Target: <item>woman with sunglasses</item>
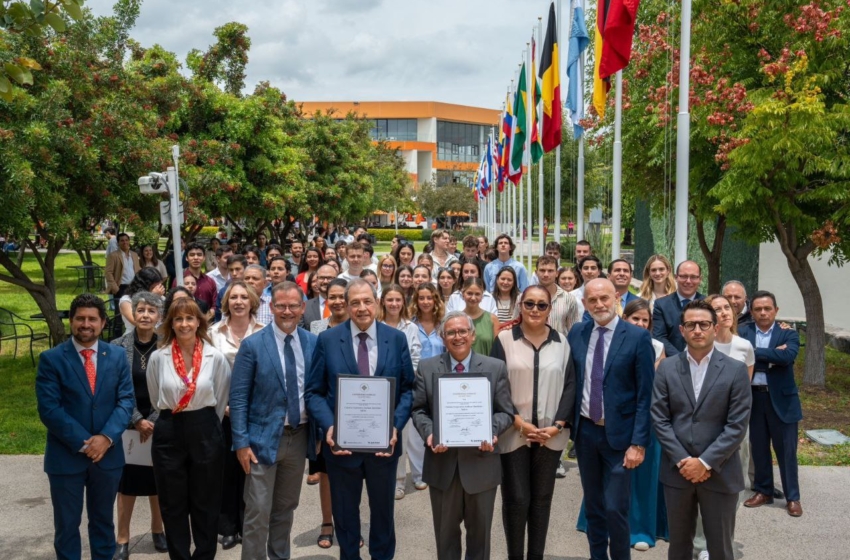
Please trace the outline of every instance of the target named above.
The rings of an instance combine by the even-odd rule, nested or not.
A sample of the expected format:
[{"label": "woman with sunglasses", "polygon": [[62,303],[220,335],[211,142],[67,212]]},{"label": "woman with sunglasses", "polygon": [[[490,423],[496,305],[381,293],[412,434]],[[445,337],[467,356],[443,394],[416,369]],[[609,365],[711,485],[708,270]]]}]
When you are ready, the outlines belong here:
[{"label": "woman with sunglasses", "polygon": [[395,258],[391,255],[385,255],[379,259],[378,267],[379,279],[382,291],[394,282],[397,266]]},{"label": "woman with sunglasses", "polygon": [[551,294],[541,286],[529,286],[521,295],[519,317],[499,333],[493,344],[491,356],[506,361],[512,400],[515,409],[514,428],[503,433],[499,441],[503,474],[501,489],[503,526],[505,531],[509,559],[519,558],[540,559],[544,557],[557,466],[569,439],[565,426],[573,416],[575,397],[575,373],[571,365],[569,346],[565,338],[547,324],[551,306]]},{"label": "woman with sunglasses", "polygon": [[[395,284],[390,284],[383,292],[381,297],[380,320],[385,324],[404,332],[406,336],[413,366],[415,372],[419,362],[422,348],[419,336],[419,328],[409,320],[408,310],[405,304],[405,296],[401,287]],[[410,464],[411,476],[416,490],[423,490],[428,487],[422,480],[422,473],[425,449],[423,440],[408,421],[402,433],[404,442],[402,454],[406,453]],[[406,469],[405,461],[403,455],[398,460],[395,499],[399,500],[405,497]]]},{"label": "woman with sunglasses", "polygon": [[449,268],[441,268],[437,274],[437,284],[441,299],[445,302],[449,299],[454,292],[457,283],[457,279],[453,271]]},{"label": "woman with sunglasses", "polygon": [[472,346],[474,352],[484,355],[489,355],[496,334],[499,330],[499,321],[496,315],[483,310],[480,306],[485,290],[484,281],[479,278],[469,278],[463,282],[462,293],[466,305],[464,311],[473,321],[476,336]]}]

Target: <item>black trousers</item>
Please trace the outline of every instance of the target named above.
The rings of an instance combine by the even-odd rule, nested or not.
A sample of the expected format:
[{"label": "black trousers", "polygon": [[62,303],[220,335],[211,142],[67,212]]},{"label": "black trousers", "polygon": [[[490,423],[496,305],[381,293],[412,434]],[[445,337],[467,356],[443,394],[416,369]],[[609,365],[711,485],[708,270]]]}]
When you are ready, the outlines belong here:
[{"label": "black trousers", "polygon": [[[158,420],[155,424],[152,443],[152,459],[170,560],[206,560],[215,558],[217,546],[217,527],[221,504],[221,495],[225,450],[221,424],[214,408],[208,407],[200,410],[173,414],[169,411],[162,411]],[[195,553],[190,553],[193,538],[195,545]]]},{"label": "black trousers", "polygon": [[[543,560],[555,482],[555,474],[561,453],[538,444],[532,444],[501,455],[502,471],[502,514],[509,560],[527,558],[531,560]],[[524,557],[526,529],[528,536],[528,555]]]},{"label": "black trousers", "polygon": [[218,533],[223,536],[229,536],[242,533],[245,505],[243,496],[245,484],[245,473],[238,461],[235,451],[232,451],[232,431],[229,417],[225,416],[222,420],[222,426],[225,443],[224,471],[222,490],[222,499],[221,510],[218,523]]}]

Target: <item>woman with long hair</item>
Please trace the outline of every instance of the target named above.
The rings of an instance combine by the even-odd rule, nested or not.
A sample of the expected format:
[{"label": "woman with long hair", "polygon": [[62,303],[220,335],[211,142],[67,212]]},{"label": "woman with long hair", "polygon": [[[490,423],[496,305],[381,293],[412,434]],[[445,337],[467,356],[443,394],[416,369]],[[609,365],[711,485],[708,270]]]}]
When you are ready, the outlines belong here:
[{"label": "woman with long hair", "polygon": [[650,307],[654,306],[655,300],[675,292],[677,288],[674,278],[672,265],[666,256],[659,254],[654,254],[647,261],[643,271],[643,280],[638,296],[650,302]]},{"label": "woman with long hair", "polygon": [[403,240],[399,242],[398,247],[392,252],[392,256],[396,259],[397,264],[400,266],[414,266],[415,249],[412,243]]},{"label": "woman with long hair", "polygon": [[582,279],[575,267],[562,267],[558,273],[557,282],[560,287],[569,293],[578,288],[582,285]]},{"label": "woman with long hair", "polygon": [[497,312],[497,317],[500,323],[506,323],[516,318],[519,312],[517,307],[517,303],[519,292],[516,273],[512,267],[506,266],[497,272],[495,283],[495,292],[494,297],[496,302]]},{"label": "woman with long hair", "polygon": [[394,283],[401,287],[402,290],[405,295],[406,304],[409,305],[414,292],[413,277],[413,271],[411,267],[407,265],[401,265],[396,272],[395,282]]},{"label": "woman with long hair", "polygon": [[475,327],[475,340],[472,346],[472,350],[480,354],[489,356],[493,341],[500,325],[497,316],[482,309],[480,305],[485,289],[484,281],[480,278],[469,278],[464,281],[461,291],[466,305],[464,311],[472,320]]},{"label": "woman with long hair", "polygon": [[[152,353],[156,350],[157,336],[155,329],[162,315],[162,296],[150,292],[140,291],[132,295],[131,304],[135,328],[111,343],[124,347],[131,370],[135,397],[135,404],[129,429],[139,432],[140,443],[144,443],[151,437],[158,414],[153,408],[147,385],[147,368]],[[151,513],[151,535],[155,548],[159,553],[168,551],[163,525],[153,468],[149,466],[125,464],[119,484],[117,498],[117,527],[115,560],[127,560],[129,556],[130,523],[137,496],[148,496]]]},{"label": "woman with long hair", "polygon": [[[461,290],[463,283],[470,278],[483,278],[483,261],[477,258],[467,259],[462,256],[459,260],[461,269],[456,285],[455,291],[451,296],[446,303],[446,313],[453,311],[462,311],[466,306]],[[493,313],[497,313],[497,308],[495,299],[491,293],[485,290],[480,306],[483,310]]]},{"label": "woman with long hair", "polygon": [[453,271],[449,268],[441,268],[437,274],[437,284],[441,299],[445,302],[449,299],[454,292],[457,283],[457,279]]},{"label": "woman with long hair", "polygon": [[160,297],[164,296],[166,291],[163,282],[164,278],[155,267],[145,267],[137,272],[127,289],[125,293],[119,300],[118,304],[124,325],[124,332],[131,332],[135,326],[135,322],[132,303],[132,296],[140,292],[150,292]]},{"label": "woman with long hair", "polygon": [[322,254],[327,245],[326,240],[321,235],[317,235],[313,237],[312,243],[312,247],[317,248]]},{"label": "woman with long hair", "polygon": [[[422,346],[419,337],[418,327],[409,320],[403,289],[395,284],[391,284],[382,291],[379,316],[381,322],[405,333],[414,371],[416,371],[420,358]],[[404,439],[403,452],[407,454],[414,486],[418,490],[424,490],[428,485],[422,481],[422,472],[424,457],[424,444],[422,439],[408,421],[402,433]],[[403,455],[398,461],[395,498],[402,499],[405,495],[406,467]]]},{"label": "woman with long hair", "polygon": [[433,284],[430,270],[427,266],[423,265],[417,265],[413,270],[412,275],[413,285],[418,287],[420,284],[427,283]]},{"label": "woman with long hair", "polygon": [[265,262],[266,256],[265,252],[252,245],[247,246],[243,247],[242,253],[246,258],[248,265],[256,264],[265,267]]},{"label": "woman with long hair", "polygon": [[557,466],[569,439],[565,426],[573,417],[575,394],[575,373],[571,365],[570,348],[565,338],[547,324],[551,307],[551,295],[547,289],[536,285],[527,287],[520,297],[520,316],[499,334],[493,344],[491,356],[506,361],[514,409],[514,430],[505,431],[499,439],[503,475],[501,488],[503,524],[507,543],[509,559],[519,558],[540,559],[544,557]]},{"label": "woman with long hair", "polygon": [[[212,325],[209,330],[210,341],[225,357],[232,369],[238,349],[244,339],[262,329],[263,325],[255,321],[259,304],[259,295],[242,280],[234,280],[228,286],[222,300],[222,320]],[[244,516],[244,506],[243,495],[245,480],[245,474],[232,448],[232,434],[228,409],[222,421],[222,426],[226,448],[224,474],[222,488],[222,505],[217,532],[222,536],[221,545],[226,550],[235,547],[242,531],[242,520]]]},{"label": "woman with long hair", "polygon": [[434,264],[434,260],[432,256],[428,253],[422,252],[417,259],[417,266],[426,266],[429,272],[433,274]]},{"label": "woman with long hair", "polygon": [[397,266],[395,258],[391,255],[385,255],[380,258],[378,264],[379,280],[382,290],[384,289],[394,282]]},{"label": "woman with long hair", "polygon": [[409,306],[409,313],[412,321],[417,327],[422,348],[420,359],[425,359],[439,355],[446,350],[438,331],[439,326],[444,314],[444,306],[437,289],[430,281],[419,283],[415,288],[413,299]]},{"label": "woman with long hair", "polygon": [[153,245],[147,244],[142,246],[139,252],[139,263],[141,268],[152,267],[158,271],[163,279],[167,278],[168,275],[165,263],[156,257]]},{"label": "woman with long hair", "polygon": [[324,259],[322,251],[316,247],[309,247],[304,252],[298,270],[298,274],[295,280],[296,284],[306,293],[309,289],[308,276],[318,270],[318,268],[324,264]]},{"label": "woman with long hair", "polygon": [[[217,527],[221,504],[220,488],[224,468],[225,446],[221,425],[229,397],[231,368],[225,356],[211,344],[207,331],[207,319],[193,299],[181,298],[173,301],[162,324],[159,349],[152,354],[147,371],[147,386],[153,408],[159,411],[159,417],[154,425],[152,445],[152,460],[170,558],[214,558],[217,547]],[[194,555],[190,550],[192,541],[195,545]]]},{"label": "woman with long hair", "polygon": [[383,291],[382,290],[381,285],[378,279],[378,276],[376,272],[368,268],[364,268],[360,273],[359,277],[364,279],[371,284],[374,288],[379,299]]}]

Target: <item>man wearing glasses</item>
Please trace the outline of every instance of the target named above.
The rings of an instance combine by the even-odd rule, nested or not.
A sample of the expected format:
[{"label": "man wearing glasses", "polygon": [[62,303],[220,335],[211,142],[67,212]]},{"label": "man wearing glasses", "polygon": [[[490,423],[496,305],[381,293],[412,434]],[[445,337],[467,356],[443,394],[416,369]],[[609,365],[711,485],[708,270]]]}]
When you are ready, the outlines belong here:
[{"label": "man wearing glasses", "polygon": [[302,320],[301,327],[309,330],[311,323],[330,316],[330,310],[326,301],[329,282],[336,277],[335,269],[328,265],[322,265],[317,271],[317,285],[319,292],[317,296],[307,301],[306,308]]},{"label": "man wearing glasses", "polygon": [[663,343],[666,357],[671,357],[683,351],[686,343],[680,329],[682,310],[692,301],[704,299],[704,295],[698,292],[701,279],[701,272],[700,267],[695,261],[684,261],[676,268],[677,292],[656,300],[653,313],[653,337]]},{"label": "man wearing glasses", "polygon": [[[461,559],[461,522],[466,530],[466,559],[489,559],[491,529],[496,491],[502,477],[500,457],[496,447],[498,436],[513,424],[513,407],[505,362],[472,352],[471,348],[475,338],[474,323],[463,311],[452,311],[445,316],[439,328],[447,353],[420,361],[416,378],[412,416],[415,427],[427,444],[423,472],[423,481],[429,484],[438,560]],[[437,381],[441,375],[462,375],[471,373],[487,375],[490,381],[492,410],[493,442],[482,442],[479,447],[454,448],[439,444],[434,438],[434,417],[438,412],[435,398]]]},{"label": "man wearing glasses", "polygon": [[745,487],[739,449],[746,433],[752,402],[748,371],[744,363],[728,357],[714,349],[717,317],[714,309],[706,302],[697,300],[689,303],[684,309],[679,329],[687,348],[679,355],[662,360],[655,375],[651,414],[656,433],[663,450],[659,480],[663,484],[669,524],[669,558],[681,559],[693,557],[693,541],[697,520],[697,511],[701,512],[709,559],[714,560],[734,560],[733,545],[736,508],[739,494]]}]

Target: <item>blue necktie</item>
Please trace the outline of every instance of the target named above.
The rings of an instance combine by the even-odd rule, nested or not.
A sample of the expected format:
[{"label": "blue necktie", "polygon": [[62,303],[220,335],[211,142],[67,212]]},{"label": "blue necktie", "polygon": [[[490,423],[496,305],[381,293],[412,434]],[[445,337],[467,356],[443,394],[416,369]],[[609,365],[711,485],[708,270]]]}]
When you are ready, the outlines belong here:
[{"label": "blue necktie", "polygon": [[362,332],[357,335],[360,340],[358,350],[357,362],[359,375],[362,376],[369,377],[370,373],[369,354],[366,342],[368,338],[368,333]]},{"label": "blue necktie", "polygon": [[689,299],[684,299],[681,301],[681,305],[683,309],[693,300]]},{"label": "blue necktie", "polygon": [[295,354],[291,344],[293,336],[290,334],[285,337],[284,357],[287,405],[287,414],[289,425],[294,428],[299,426],[301,419],[300,404],[297,372]]},{"label": "blue necktie", "polygon": [[604,337],[608,329],[600,326],[597,330],[598,336],[593,356],[591,375],[591,388],[589,406],[589,411],[590,419],[595,423],[599,423],[603,417],[603,388],[604,366]]}]

